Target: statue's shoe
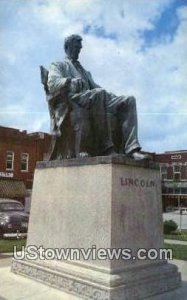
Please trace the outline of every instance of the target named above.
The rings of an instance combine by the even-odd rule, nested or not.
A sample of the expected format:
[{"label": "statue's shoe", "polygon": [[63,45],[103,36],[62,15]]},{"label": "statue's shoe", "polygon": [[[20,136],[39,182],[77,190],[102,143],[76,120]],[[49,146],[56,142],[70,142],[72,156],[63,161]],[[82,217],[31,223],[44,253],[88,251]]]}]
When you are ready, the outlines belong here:
[{"label": "statue's shoe", "polygon": [[81,152],[78,154],[78,158],[83,158],[90,157],[89,153],[85,152]]},{"label": "statue's shoe", "polygon": [[134,160],[138,160],[149,159],[151,158],[149,154],[144,154],[138,151],[136,152],[132,152],[134,153],[130,154],[130,157],[134,159]]}]

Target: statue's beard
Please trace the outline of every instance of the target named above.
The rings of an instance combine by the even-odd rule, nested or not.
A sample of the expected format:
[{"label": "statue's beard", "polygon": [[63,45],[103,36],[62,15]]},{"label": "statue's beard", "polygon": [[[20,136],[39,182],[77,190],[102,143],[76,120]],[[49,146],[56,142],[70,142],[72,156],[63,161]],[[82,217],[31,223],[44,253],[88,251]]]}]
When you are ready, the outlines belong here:
[{"label": "statue's beard", "polygon": [[74,54],[73,59],[77,60],[79,56],[79,53],[75,53],[77,54]]},{"label": "statue's beard", "polygon": [[74,52],[72,53],[71,53],[68,55],[70,59],[71,58],[73,60],[77,60],[79,56],[79,52]]}]

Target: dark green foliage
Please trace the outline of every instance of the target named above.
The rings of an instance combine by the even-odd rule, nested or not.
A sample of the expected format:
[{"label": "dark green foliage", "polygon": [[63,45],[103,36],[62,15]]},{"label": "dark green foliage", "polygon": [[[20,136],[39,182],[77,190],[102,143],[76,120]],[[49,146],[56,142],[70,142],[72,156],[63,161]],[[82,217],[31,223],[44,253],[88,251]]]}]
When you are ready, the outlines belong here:
[{"label": "dark green foliage", "polygon": [[176,231],[178,227],[177,223],[172,220],[167,220],[165,221],[164,222],[164,234],[170,234],[172,232]]}]

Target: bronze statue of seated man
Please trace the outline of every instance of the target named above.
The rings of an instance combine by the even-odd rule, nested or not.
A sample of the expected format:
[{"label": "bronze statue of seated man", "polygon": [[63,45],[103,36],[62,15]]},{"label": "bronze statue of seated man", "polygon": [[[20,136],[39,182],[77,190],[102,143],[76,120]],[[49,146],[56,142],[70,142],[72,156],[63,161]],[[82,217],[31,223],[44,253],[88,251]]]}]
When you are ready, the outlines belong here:
[{"label": "bronze statue of seated man", "polygon": [[58,90],[50,92],[48,86],[48,70],[41,66],[40,65],[41,73],[41,80],[45,90],[47,99],[50,117],[51,125],[52,143],[48,155],[48,160],[54,160],[58,159],[79,157],[103,155],[108,155],[114,153],[114,149],[108,124],[108,119],[105,100],[101,101],[97,96],[97,92],[95,93],[95,97],[90,98],[89,107],[83,107],[69,97],[69,87],[66,83]]},{"label": "bronze statue of seated man", "polygon": [[[123,153],[135,159],[143,159],[148,157],[140,152],[141,148],[137,136],[137,121],[136,102],[134,97],[116,96],[108,92],[95,83],[90,73],[84,69],[78,60],[79,54],[82,47],[82,38],[78,35],[71,35],[65,39],[64,48],[67,56],[64,62],[57,62],[50,65],[47,84],[50,96],[61,91],[66,91],[61,99],[58,109],[54,107],[53,122],[56,127],[57,135],[60,139],[55,141],[51,157],[51,159],[59,158],[57,153],[61,152],[61,143],[63,132],[67,126],[66,121],[69,111],[73,112],[73,117],[70,116],[70,122],[74,132],[76,132],[76,124],[79,129],[79,134],[75,134],[75,140],[79,139],[78,148],[81,148],[81,144],[86,145],[83,152],[88,152],[91,156],[103,155],[107,155],[115,153]],[[78,149],[78,154],[82,152],[82,149]],[[80,127],[82,123],[82,130]],[[77,115],[79,115],[77,120]],[[82,142],[82,140],[87,142]]]}]

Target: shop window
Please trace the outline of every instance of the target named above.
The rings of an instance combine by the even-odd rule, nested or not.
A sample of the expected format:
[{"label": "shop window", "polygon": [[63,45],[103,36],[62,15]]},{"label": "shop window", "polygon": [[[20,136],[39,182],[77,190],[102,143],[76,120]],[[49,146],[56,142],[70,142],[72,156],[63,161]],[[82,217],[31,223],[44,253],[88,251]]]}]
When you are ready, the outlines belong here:
[{"label": "shop window", "polygon": [[181,179],[181,165],[173,165],[173,180],[178,181],[182,180]]},{"label": "shop window", "polygon": [[173,188],[168,188],[167,193],[169,194],[173,194]]},{"label": "shop window", "polygon": [[167,194],[167,188],[163,186],[162,189],[162,194]]},{"label": "shop window", "polygon": [[21,156],[21,171],[28,171],[28,166],[29,158],[29,154],[27,153],[22,153]]},{"label": "shop window", "polygon": [[181,191],[180,192],[180,188],[175,188],[174,190],[174,194],[177,195],[179,195]]},{"label": "shop window", "polygon": [[13,170],[14,168],[14,152],[12,151],[7,151],[6,158],[6,170]]},{"label": "shop window", "polygon": [[179,165],[174,165],[173,168],[173,172],[175,173],[179,173],[181,170],[181,166]]},{"label": "shop window", "polygon": [[187,187],[185,188],[181,188],[181,194],[187,194]]},{"label": "shop window", "polygon": [[165,165],[161,165],[160,168],[161,179],[163,180],[167,179],[167,166]]},{"label": "shop window", "polygon": [[183,179],[187,179],[187,163],[186,161],[183,167]]},{"label": "shop window", "polygon": [[187,177],[185,176],[186,174],[185,175],[186,171],[186,167],[184,163],[182,166],[181,164],[181,180],[183,180]]},{"label": "shop window", "polygon": [[181,177],[181,173],[174,173],[173,179],[176,181],[180,181]]},{"label": "shop window", "polygon": [[173,168],[170,164],[170,166],[168,166],[167,171],[167,179],[169,180],[173,180]]}]

